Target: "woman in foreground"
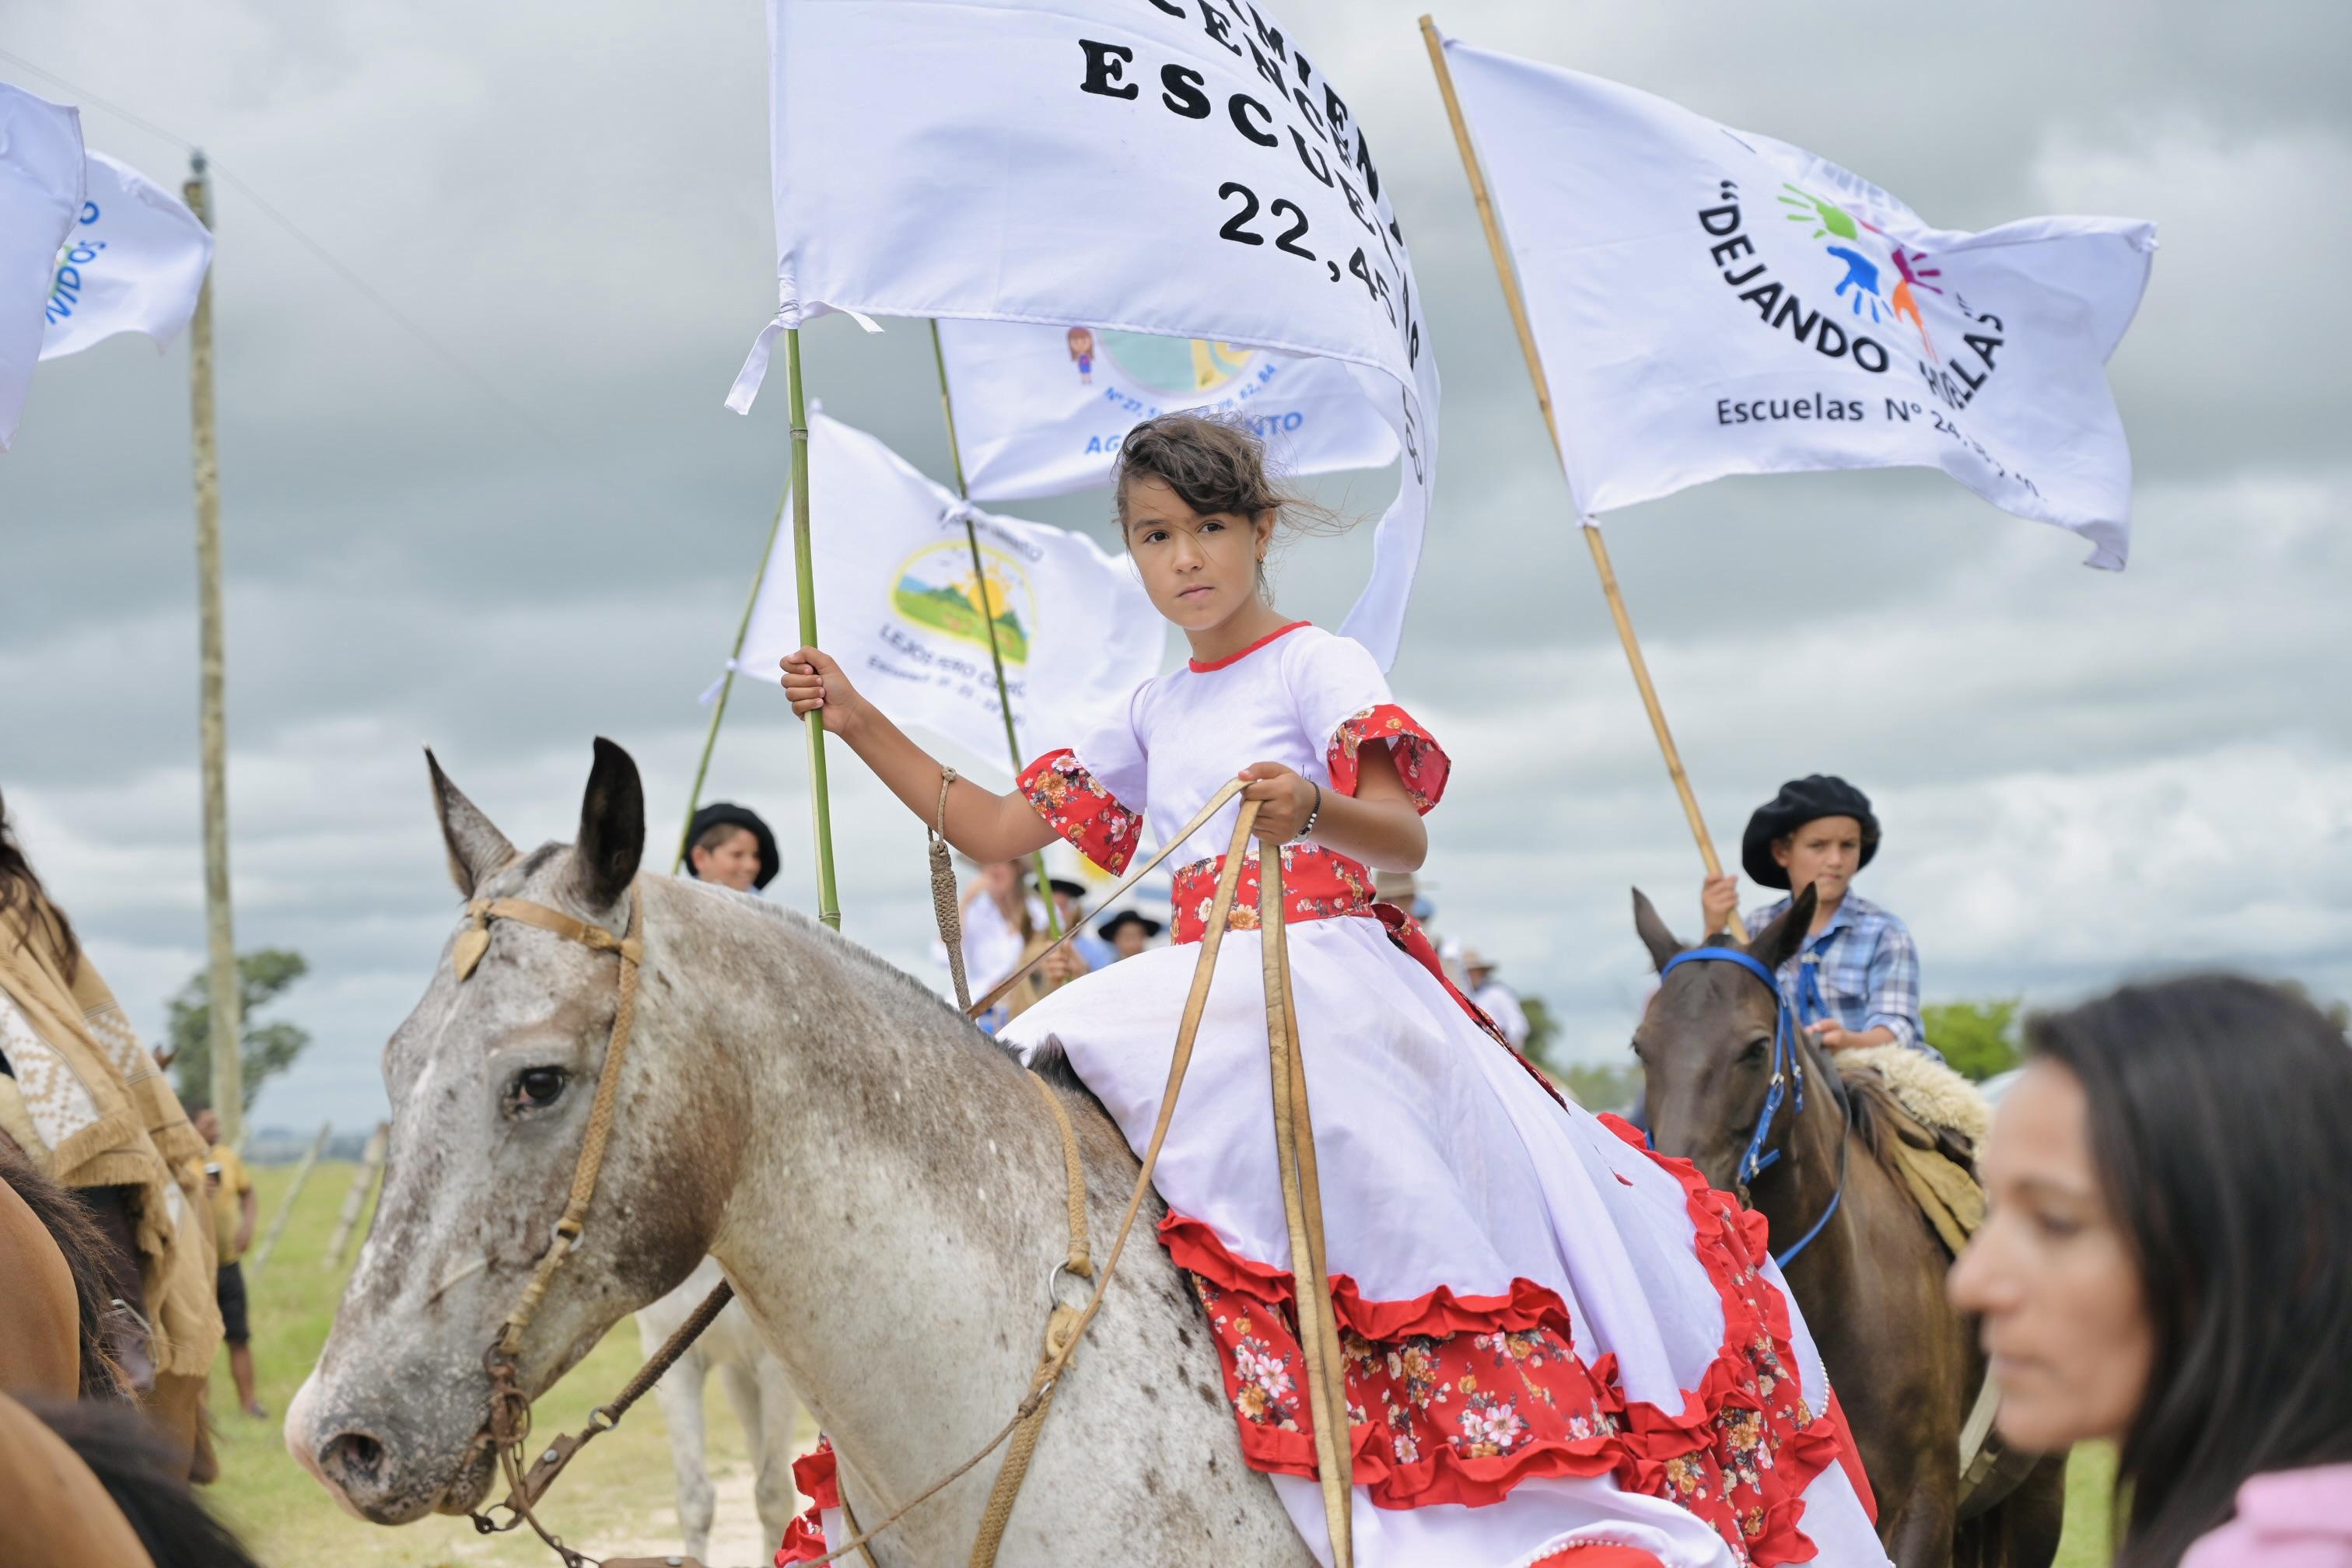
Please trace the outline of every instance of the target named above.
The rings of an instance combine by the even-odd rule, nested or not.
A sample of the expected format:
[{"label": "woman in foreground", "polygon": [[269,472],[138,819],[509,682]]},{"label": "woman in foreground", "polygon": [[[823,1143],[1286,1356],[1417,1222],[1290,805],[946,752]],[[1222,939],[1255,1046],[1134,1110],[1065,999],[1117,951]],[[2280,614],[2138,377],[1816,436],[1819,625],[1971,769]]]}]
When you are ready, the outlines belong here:
[{"label": "woman in foreground", "polygon": [[2095,1438],[2116,1442],[2119,1568],[2352,1568],[2352,1045],[2304,998],[2252,979],[2212,975],[2125,988],[2100,1001],[2028,1024],[2029,1067],[2001,1104],[1983,1161],[1991,1213],[1950,1276],[1954,1304],[1981,1316],[1983,1340],[2003,1397],[1997,1422],[2005,1437],[2040,1450]]},{"label": "woman in foreground", "polygon": [[[1259,805],[1258,851],[1282,855],[1294,988],[1313,1109],[1335,1308],[1347,1350],[1356,1563],[1586,1568],[1885,1562],[1846,1468],[1853,1452],[1808,1336],[1746,1217],[1696,1174],[1558,1098],[1441,975],[1434,951],[1408,917],[1371,901],[1370,873],[1417,868],[1450,763],[1359,645],[1278,614],[1261,570],[1286,505],[1245,430],[1191,416],[1147,420],[1126,437],[1116,489],[1121,533],[1152,603],[1192,643],[1187,667],[1139,687],[1114,722],[1032,763],[1007,795],[954,784],[944,826],[955,847],[982,862],[1025,857],[1058,835],[1116,874],[1146,841],[1171,837],[1237,773]],[[1158,1169],[1163,1247],[1191,1277],[1220,1352],[1244,1458],[1273,1482],[1308,1546],[1329,1561],[1292,1303],[1288,1236],[1276,1172],[1253,863],[1245,870],[1186,1084]],[[1025,1052],[1054,1040],[1139,1150],[1153,1128],[1200,936],[1237,807],[1229,806],[1174,857],[1174,947],[1146,952],[1063,987],[1006,1026],[1003,1037]],[[805,647],[783,661],[795,712],[814,711],[926,821],[939,802],[940,767],[858,694],[832,658]]]}]

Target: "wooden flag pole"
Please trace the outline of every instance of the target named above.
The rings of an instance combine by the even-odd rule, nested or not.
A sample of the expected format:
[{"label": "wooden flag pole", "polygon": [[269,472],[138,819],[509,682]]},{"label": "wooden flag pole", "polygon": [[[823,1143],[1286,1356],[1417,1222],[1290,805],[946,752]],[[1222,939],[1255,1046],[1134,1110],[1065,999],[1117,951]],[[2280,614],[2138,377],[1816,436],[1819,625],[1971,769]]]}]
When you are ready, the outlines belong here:
[{"label": "wooden flag pole", "polygon": [[[983,601],[979,607],[984,622],[1013,772],[1017,780],[1024,765],[1010,704],[1009,693],[975,525],[968,510],[962,518],[974,573],[975,590]],[[938,319],[931,319],[930,330],[958,498],[969,501]],[[1050,937],[1057,942],[1063,933],[1043,850],[1032,857],[1038,894],[1045,908]]]},{"label": "wooden flag pole", "polygon": [[[799,332],[797,326],[785,330],[792,447],[791,489],[799,629],[803,645],[814,647],[818,639],[814,592],[813,546],[810,527],[808,433]],[[836,931],[840,923],[831,828],[823,714],[818,709],[804,715],[819,886],[819,920]]]},{"label": "wooden flag pole", "polygon": [[756,571],[721,682],[691,789],[671,874],[676,876],[685,865],[689,851],[692,823],[699,805],[699,798],[748,632],[790,497],[790,490],[780,498],[773,521]]},{"label": "wooden flag pole", "polygon": [[[1530,374],[1536,395],[1559,460],[1564,465],[1564,453],[1538,347],[1530,327],[1516,270],[1510,259],[1444,54],[1444,45],[1430,16],[1423,15],[1419,23],[1515,330]],[[1615,626],[1669,773],[1709,877],[1721,875],[1721,865],[1669,728],[1624,602],[1598,522],[1585,518],[1581,526]],[[1744,943],[1748,935],[1736,910],[1729,918],[1729,931]]]},{"label": "wooden flag pole", "polygon": [[[225,669],[210,271],[207,268],[191,324],[192,430],[200,637],[199,655],[200,749],[205,912],[209,959],[210,1090],[225,1142],[235,1146],[243,1132],[243,1084],[241,1057],[241,985],[234,942],[228,865],[226,791]],[[212,227],[205,158],[194,150],[183,197],[207,231]]]}]

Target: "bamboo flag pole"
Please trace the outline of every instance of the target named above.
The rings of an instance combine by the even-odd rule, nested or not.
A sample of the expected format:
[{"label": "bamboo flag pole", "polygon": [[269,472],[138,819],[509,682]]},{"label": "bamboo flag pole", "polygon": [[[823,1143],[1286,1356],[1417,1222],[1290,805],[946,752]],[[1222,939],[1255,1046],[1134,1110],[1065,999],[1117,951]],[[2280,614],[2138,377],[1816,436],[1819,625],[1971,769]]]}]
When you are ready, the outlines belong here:
[{"label": "bamboo flag pole", "polygon": [[[235,1146],[243,1132],[240,980],[234,942],[227,853],[225,751],[225,665],[213,359],[211,268],[207,268],[191,324],[192,432],[200,634],[199,662],[200,752],[205,909],[209,961],[209,1007],[212,1101],[221,1124],[221,1141]],[[207,231],[212,227],[205,158],[194,150],[183,197]]]},{"label": "bamboo flag pole", "polygon": [[[985,626],[1013,772],[1017,780],[1024,765],[1013,720],[994,618],[975,526],[968,509],[962,518],[974,572],[975,590],[982,599],[980,608]],[[931,319],[930,331],[958,496],[968,502],[969,499],[938,320]],[[1057,942],[1063,933],[1043,850],[1032,857],[1038,894],[1045,908],[1050,937]]]},{"label": "bamboo flag pole", "polygon": [[[1423,14],[1419,22],[1486,237],[1555,453],[1564,467],[1564,453],[1538,347],[1530,327],[1520,287],[1464,118],[1439,35],[1430,16]],[[1720,862],[1669,728],[1624,602],[1597,520],[1582,519],[1582,529],[1615,626],[1670,776],[1710,878],[1721,875]],[[1727,922],[1732,934],[1744,943],[1747,933],[1736,910]]]},{"label": "bamboo flag pole", "polygon": [[676,875],[686,864],[694,819],[735,674],[741,657],[751,620],[756,607],[791,493],[780,496],[773,521],[756,571],[722,679],[690,792],[671,874]]},{"label": "bamboo flag pole", "polygon": [[[810,527],[808,429],[798,327],[785,330],[792,447],[791,487],[799,630],[803,645],[813,647],[818,642],[814,588],[813,549]],[[813,710],[804,716],[819,885],[819,919],[829,927],[838,930],[840,920],[835,871],[822,710]]]}]

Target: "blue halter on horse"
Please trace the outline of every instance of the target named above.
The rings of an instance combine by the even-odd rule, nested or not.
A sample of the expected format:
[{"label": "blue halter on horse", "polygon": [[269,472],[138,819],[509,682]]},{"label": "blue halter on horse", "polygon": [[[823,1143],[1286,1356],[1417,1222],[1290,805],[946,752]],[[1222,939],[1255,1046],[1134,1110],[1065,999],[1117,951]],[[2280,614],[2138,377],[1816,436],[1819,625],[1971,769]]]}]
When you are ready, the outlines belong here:
[{"label": "blue halter on horse", "polygon": [[[1763,1106],[1737,1170],[1736,1181],[1742,1188],[1780,1158],[1780,1151],[1764,1149],[1790,1079],[1794,1086],[1794,1115],[1804,1110],[1805,1077],[1803,1054],[1797,1037],[1797,1022],[1788,1000],[1769,968],[1746,952],[1735,948],[1706,946],[1687,950],[1668,960],[1660,970],[1661,984],[1679,966],[1692,962],[1725,962],[1739,965],[1763,983],[1776,999],[1776,1016],[1769,1079]],[[1845,1152],[1841,1139],[1838,1184],[1823,1214],[1796,1243],[1773,1257],[1783,1270],[1826,1226],[1842,1202]],[[1801,995],[1824,1016],[1828,1012],[1812,963],[1807,963],[1801,973]]]}]

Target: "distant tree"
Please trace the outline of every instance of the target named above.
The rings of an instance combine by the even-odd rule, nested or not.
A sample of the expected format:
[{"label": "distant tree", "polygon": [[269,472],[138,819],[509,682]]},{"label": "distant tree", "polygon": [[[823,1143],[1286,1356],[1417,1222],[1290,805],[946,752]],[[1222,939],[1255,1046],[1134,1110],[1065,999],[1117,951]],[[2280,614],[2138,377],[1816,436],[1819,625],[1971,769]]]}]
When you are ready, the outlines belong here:
[{"label": "distant tree", "polygon": [[1626,1112],[1632,1108],[1640,1086],[1640,1075],[1632,1064],[1615,1067],[1600,1064],[1586,1063],[1550,1070],[1558,1086],[1585,1109],[1595,1112],[1607,1111]]},{"label": "distant tree", "polygon": [[1921,1008],[1927,1039],[1956,1071],[1979,1082],[2018,1065],[2021,1056],[2015,1040],[2013,1026],[2021,1003],[2018,998],[1991,1002],[1959,1002],[1927,1005]]},{"label": "distant tree", "polygon": [[[310,1032],[288,1021],[258,1023],[256,1016],[307,973],[307,961],[292,950],[261,949],[238,956],[241,995],[243,1110],[249,1111],[265,1082],[291,1065],[312,1040]],[[169,1004],[166,1028],[175,1089],[183,1101],[210,1101],[212,1089],[209,971],[198,971]]]},{"label": "distant tree", "polygon": [[1528,1024],[1528,1034],[1524,1048],[1525,1054],[1537,1062],[1549,1066],[1552,1060],[1551,1052],[1559,1034],[1559,1024],[1550,1014],[1542,997],[1529,995],[1519,997],[1521,1007]]},{"label": "distant tree", "polygon": [[1623,1110],[1632,1105],[1638,1084],[1638,1075],[1630,1063],[1618,1068],[1587,1062],[1569,1063],[1559,1060],[1553,1053],[1559,1041],[1560,1026],[1541,997],[1523,996],[1519,999],[1530,1028],[1524,1052],[1541,1066],[1553,1082],[1580,1104],[1592,1110]]}]

